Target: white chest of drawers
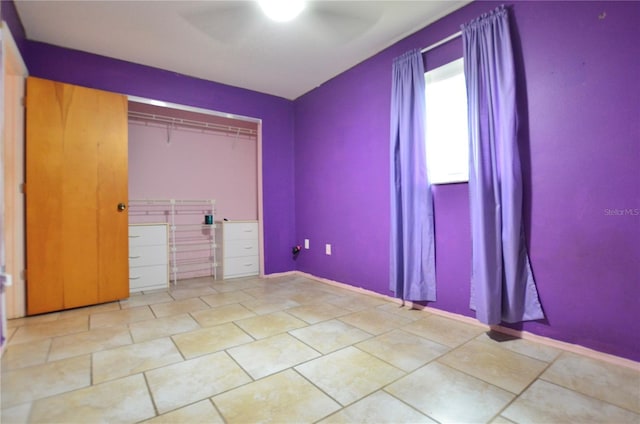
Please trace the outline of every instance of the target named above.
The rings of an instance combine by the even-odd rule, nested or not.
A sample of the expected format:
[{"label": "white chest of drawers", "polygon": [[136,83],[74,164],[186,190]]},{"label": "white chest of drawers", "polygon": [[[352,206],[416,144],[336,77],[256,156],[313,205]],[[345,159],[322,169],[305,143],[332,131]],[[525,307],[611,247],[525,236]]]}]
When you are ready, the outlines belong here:
[{"label": "white chest of drawers", "polygon": [[223,279],[257,275],[259,274],[259,256],[258,225],[258,221],[219,221],[217,227],[221,230],[216,232],[216,244],[219,250],[218,260],[221,260]]},{"label": "white chest of drawers", "polygon": [[168,229],[166,224],[129,224],[129,284],[131,293],[150,290],[163,289],[168,289]]}]

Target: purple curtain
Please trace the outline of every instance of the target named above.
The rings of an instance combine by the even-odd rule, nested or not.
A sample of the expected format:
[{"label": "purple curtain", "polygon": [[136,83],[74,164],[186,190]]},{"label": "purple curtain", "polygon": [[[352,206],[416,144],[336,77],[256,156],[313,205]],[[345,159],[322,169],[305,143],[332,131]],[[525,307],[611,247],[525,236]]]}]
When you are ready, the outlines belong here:
[{"label": "purple curtain", "polygon": [[431,189],[427,181],[425,146],[425,86],[423,60],[419,50],[412,50],[394,60],[393,65],[391,104],[391,133],[390,142],[391,174],[391,236],[390,289],[399,298],[415,301],[436,301],[435,276],[435,253],[433,211]]},{"label": "purple curtain", "polygon": [[515,73],[507,9],[502,6],[462,27],[466,86],[467,84],[470,158],[469,182],[472,238],[471,308],[475,310],[478,320],[489,325],[505,322],[517,322],[544,318],[527,253],[522,222],[522,188],[521,171],[517,139],[517,122]]}]

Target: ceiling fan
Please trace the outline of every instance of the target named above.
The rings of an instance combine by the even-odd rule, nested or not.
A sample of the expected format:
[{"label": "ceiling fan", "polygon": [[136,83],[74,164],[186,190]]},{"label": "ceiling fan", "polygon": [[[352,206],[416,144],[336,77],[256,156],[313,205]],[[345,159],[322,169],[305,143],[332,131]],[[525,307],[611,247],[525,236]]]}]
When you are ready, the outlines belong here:
[{"label": "ceiling fan", "polygon": [[211,38],[221,43],[239,46],[249,40],[255,40],[264,37],[307,37],[306,42],[317,43],[346,43],[364,33],[381,18],[385,2],[341,1],[309,1],[296,19],[282,23],[267,20],[258,2],[250,1],[217,1],[208,3],[202,8],[182,16],[187,22]]}]

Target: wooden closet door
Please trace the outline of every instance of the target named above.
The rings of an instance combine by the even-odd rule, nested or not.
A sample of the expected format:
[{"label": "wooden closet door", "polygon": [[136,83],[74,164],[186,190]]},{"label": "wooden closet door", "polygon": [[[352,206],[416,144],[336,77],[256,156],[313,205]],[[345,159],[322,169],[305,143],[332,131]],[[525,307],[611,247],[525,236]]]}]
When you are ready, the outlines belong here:
[{"label": "wooden closet door", "polygon": [[128,196],[127,185],[127,100],[125,96],[36,78],[28,78],[26,102],[26,190],[27,314],[34,314],[94,304],[128,297],[128,219],[126,211],[118,210],[118,203],[126,203]]}]

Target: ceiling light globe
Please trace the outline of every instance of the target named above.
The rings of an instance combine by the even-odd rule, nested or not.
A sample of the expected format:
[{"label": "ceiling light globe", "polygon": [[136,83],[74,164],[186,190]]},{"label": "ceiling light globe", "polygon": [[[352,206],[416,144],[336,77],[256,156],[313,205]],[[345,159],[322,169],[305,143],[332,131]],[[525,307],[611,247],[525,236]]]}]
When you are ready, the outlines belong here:
[{"label": "ceiling light globe", "polygon": [[260,0],[258,2],[264,13],[271,19],[278,22],[286,22],[292,20],[302,12],[306,6],[305,1],[299,0]]}]

